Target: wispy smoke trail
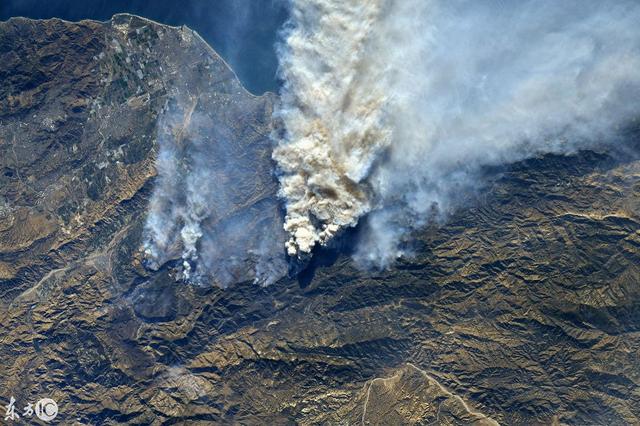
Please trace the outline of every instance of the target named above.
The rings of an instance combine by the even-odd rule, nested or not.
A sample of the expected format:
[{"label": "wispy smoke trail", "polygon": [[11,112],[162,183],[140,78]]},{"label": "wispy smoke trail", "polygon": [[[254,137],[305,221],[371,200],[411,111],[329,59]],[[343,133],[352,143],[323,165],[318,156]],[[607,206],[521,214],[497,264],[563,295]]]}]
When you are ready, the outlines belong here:
[{"label": "wispy smoke trail", "polygon": [[[287,265],[283,248],[285,239],[278,202],[273,195],[275,191],[268,155],[270,144],[267,138],[256,133],[251,126],[265,114],[258,103],[226,103],[222,112],[212,107],[204,95],[205,105],[198,103],[199,98],[182,95],[169,101],[157,124],[158,155],[156,165],[158,175],[151,201],[145,227],[143,247],[150,267],[155,270],[168,261],[182,259],[182,265],[178,267],[182,279],[202,284],[212,282],[223,287],[237,282],[250,280],[267,286],[287,273]],[[246,129],[238,131],[236,123],[239,118],[246,121]]]},{"label": "wispy smoke trail", "polygon": [[[161,116],[157,125],[157,140],[159,149],[156,161],[157,178],[145,225],[145,234],[144,249],[152,267],[157,268],[163,263],[177,255],[181,249],[178,245],[178,235],[185,234],[189,226],[185,225],[184,229],[180,230],[181,222],[187,220],[189,215],[184,206],[184,198],[182,178],[186,173],[184,169],[185,165],[181,158],[185,155],[184,142],[185,130],[190,120],[189,112],[184,113],[173,104],[168,104],[166,110]],[[194,112],[191,107],[187,111]]]},{"label": "wispy smoke trail", "polygon": [[412,230],[449,213],[478,183],[481,167],[516,161],[544,153],[567,153],[615,139],[616,127],[640,114],[640,5],[637,1],[553,0],[494,1],[444,0],[293,0],[291,7],[292,18],[280,48],[281,75],[285,82],[278,114],[286,129],[273,155],[280,168],[281,195],[287,203],[285,229],[289,232],[288,251],[293,255],[309,252],[316,243],[324,243],[343,228],[355,225],[362,216],[368,213],[367,228],[355,257],[365,265],[383,266],[402,254],[401,241]]}]

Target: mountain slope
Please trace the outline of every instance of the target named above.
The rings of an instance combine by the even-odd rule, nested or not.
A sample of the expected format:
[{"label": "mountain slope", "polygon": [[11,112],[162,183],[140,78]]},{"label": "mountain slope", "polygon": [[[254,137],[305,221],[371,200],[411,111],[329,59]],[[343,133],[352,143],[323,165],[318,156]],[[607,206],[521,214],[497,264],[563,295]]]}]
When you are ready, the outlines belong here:
[{"label": "mountain slope", "polygon": [[[269,170],[272,96],[254,97],[244,91],[231,70],[196,34],[185,28],[168,27],[129,15],[117,15],[108,23],[13,19],[0,24],[0,346],[2,406],[14,395],[20,404],[46,396],[56,399],[64,424],[274,423],[455,424],[550,424],[631,424],[639,422],[640,268],[640,162],[629,152],[625,156],[588,152],[569,157],[547,156],[488,172],[492,186],[444,225],[415,234],[414,255],[383,272],[361,272],[348,257],[358,230],[346,233],[333,246],[319,250],[299,275],[263,288],[245,280],[227,289],[178,282],[179,250],[155,271],[143,267],[142,231],[154,183],[158,120],[168,99],[197,99],[202,111],[216,120],[211,125],[233,129],[238,148],[254,152],[264,198],[274,201],[277,188]],[[630,144],[637,143],[637,133],[629,133]]]}]

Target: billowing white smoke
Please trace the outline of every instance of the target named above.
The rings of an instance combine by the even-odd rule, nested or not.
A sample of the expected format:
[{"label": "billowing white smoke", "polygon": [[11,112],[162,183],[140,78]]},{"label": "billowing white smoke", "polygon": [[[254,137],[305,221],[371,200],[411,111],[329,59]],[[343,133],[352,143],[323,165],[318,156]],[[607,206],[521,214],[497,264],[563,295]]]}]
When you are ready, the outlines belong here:
[{"label": "billowing white smoke", "polygon": [[324,243],[343,227],[355,225],[360,217],[370,210],[369,195],[363,181],[368,175],[375,160],[390,141],[389,127],[384,123],[385,81],[384,63],[370,53],[377,50],[374,44],[382,10],[382,0],[348,1],[312,1],[294,2],[291,14],[295,26],[289,33],[280,53],[284,86],[279,113],[285,125],[287,137],[274,151],[273,156],[283,173],[280,178],[281,194],[287,201],[287,215],[284,228],[292,235],[286,246],[290,255],[300,252],[309,252],[316,242]]},{"label": "billowing white smoke", "polygon": [[545,153],[569,153],[614,138],[616,127],[640,114],[640,2],[629,0],[524,0],[518,1],[422,0],[292,0],[292,19],[280,49],[281,75],[285,82],[278,114],[286,130],[273,155],[280,168],[281,195],[287,204],[285,228],[291,235],[287,247],[291,255],[309,252],[316,243],[322,243],[345,227],[354,226],[363,215],[368,214],[367,227],[356,256],[364,264],[382,266],[402,254],[400,242],[408,232],[446,214],[458,206],[461,198],[478,184],[479,170],[484,166],[506,163]]}]

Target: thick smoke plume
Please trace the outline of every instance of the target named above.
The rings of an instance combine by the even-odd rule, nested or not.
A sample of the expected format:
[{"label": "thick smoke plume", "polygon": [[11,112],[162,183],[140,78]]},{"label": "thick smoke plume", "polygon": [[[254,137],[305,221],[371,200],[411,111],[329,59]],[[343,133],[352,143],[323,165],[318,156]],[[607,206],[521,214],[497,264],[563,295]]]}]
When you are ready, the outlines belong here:
[{"label": "thick smoke plume", "polygon": [[287,33],[286,44],[281,47],[281,68],[284,85],[279,114],[286,126],[286,139],[275,150],[273,155],[283,173],[280,178],[281,194],[287,201],[287,215],[284,228],[292,235],[287,244],[288,253],[309,252],[316,242],[324,243],[343,227],[355,225],[360,217],[370,210],[370,197],[363,181],[369,174],[373,163],[390,142],[390,128],[384,122],[383,109],[387,101],[384,66],[371,52],[377,50],[375,43],[382,12],[383,1],[312,1],[293,2],[292,15],[293,28]]},{"label": "thick smoke plume", "polygon": [[284,87],[277,116],[282,120],[285,132],[273,154],[280,170],[281,195],[286,203],[285,229],[289,232],[288,253],[299,256],[368,215],[366,229],[356,256],[365,265],[384,266],[402,253],[401,242],[411,230],[446,216],[478,183],[481,167],[517,161],[544,153],[569,153],[615,139],[616,128],[640,114],[640,2],[629,0],[525,0],[519,1],[409,0],[294,0],[291,4],[291,19],[279,50]]}]

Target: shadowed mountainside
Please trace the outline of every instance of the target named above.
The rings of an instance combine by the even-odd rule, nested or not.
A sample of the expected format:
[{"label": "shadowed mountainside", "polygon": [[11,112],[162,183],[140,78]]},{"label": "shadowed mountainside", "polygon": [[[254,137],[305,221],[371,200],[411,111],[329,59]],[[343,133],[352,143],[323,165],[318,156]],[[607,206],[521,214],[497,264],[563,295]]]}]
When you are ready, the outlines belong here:
[{"label": "shadowed mountainside", "polygon": [[[130,15],[117,15],[108,23],[13,19],[0,24],[0,318],[1,406],[13,395],[19,403],[47,396],[59,402],[61,424],[205,424],[211,422],[257,424],[430,424],[633,424],[640,421],[640,163],[635,156],[585,152],[570,157],[546,156],[492,171],[492,187],[443,226],[428,228],[415,237],[414,256],[385,271],[370,273],[356,269],[347,253],[356,229],[333,246],[320,250],[298,277],[283,279],[265,288],[243,281],[223,291],[215,286],[190,286],[176,281],[177,258],[170,259],[153,272],[143,267],[140,249],[145,216],[155,177],[156,123],[168,99],[189,94],[207,100],[201,104],[216,124],[232,130],[238,149],[254,150],[266,197],[275,199],[276,186],[269,169],[272,96],[254,97],[245,92],[223,61],[190,29],[165,26]],[[193,76],[185,86],[183,74]]]}]

